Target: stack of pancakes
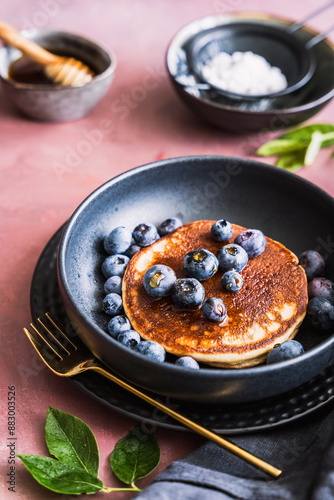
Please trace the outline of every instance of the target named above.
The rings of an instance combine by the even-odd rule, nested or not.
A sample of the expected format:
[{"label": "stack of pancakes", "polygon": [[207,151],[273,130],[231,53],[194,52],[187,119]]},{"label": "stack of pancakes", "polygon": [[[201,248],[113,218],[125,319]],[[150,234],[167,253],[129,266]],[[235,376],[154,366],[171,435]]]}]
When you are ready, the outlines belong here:
[{"label": "stack of pancakes", "polygon": [[155,341],[162,345],[166,351],[177,356],[190,356],[199,361],[216,367],[239,368],[254,366],[265,361],[267,354],[274,346],[294,337],[306,313],[307,301],[307,282],[304,270],[298,263],[298,258],[281,244],[267,237],[267,245],[265,251],[260,255],[251,259],[241,273],[244,281],[241,290],[235,293],[224,290],[220,282],[223,273],[219,270],[213,277],[201,283],[205,289],[205,297],[220,297],[227,307],[227,320],[219,324],[211,322],[204,317],[200,310],[180,310],[173,304],[171,296],[155,299],[146,294],[143,284],[143,278],[146,271],[155,264],[164,264],[171,267],[179,278],[186,277],[183,267],[183,258],[189,251],[204,248],[215,254],[223,245],[233,242],[235,237],[246,228],[234,224],[232,237],[224,243],[217,242],[211,235],[211,227],[215,221],[204,220],[185,224],[175,231],[136,253],[130,261],[123,279],[122,292],[125,312],[134,328],[143,339]]}]

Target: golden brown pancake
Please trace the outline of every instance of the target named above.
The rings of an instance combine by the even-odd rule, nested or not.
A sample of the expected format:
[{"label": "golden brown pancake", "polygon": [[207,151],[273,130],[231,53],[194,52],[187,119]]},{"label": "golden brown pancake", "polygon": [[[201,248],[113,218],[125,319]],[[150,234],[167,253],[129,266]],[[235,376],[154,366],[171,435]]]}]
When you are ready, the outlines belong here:
[{"label": "golden brown pancake", "polygon": [[227,320],[219,324],[211,322],[204,317],[200,310],[181,310],[174,306],[171,296],[156,299],[149,296],[143,287],[143,277],[147,269],[156,264],[164,264],[170,266],[175,272],[178,278],[186,277],[183,267],[183,258],[189,251],[204,248],[216,254],[218,249],[228,243],[233,242],[236,235],[246,228],[233,224],[233,234],[229,241],[222,243],[215,241],[210,232],[213,221],[204,220],[185,224],[174,232],[161,238],[150,246],[142,249],[133,256],[124,275],[122,292],[125,312],[134,328],[143,339],[155,341],[161,344],[166,351],[177,356],[190,356],[198,361],[217,367],[239,368],[252,366],[264,362],[267,354],[274,346],[294,337],[306,313],[307,301],[307,282],[304,270],[298,263],[298,258],[281,244],[267,237],[267,245],[265,251],[260,255],[251,259],[241,273],[244,281],[241,289],[235,293],[224,290],[220,282],[223,273],[219,270],[215,275],[202,283],[205,289],[205,297],[220,297],[227,307]]}]

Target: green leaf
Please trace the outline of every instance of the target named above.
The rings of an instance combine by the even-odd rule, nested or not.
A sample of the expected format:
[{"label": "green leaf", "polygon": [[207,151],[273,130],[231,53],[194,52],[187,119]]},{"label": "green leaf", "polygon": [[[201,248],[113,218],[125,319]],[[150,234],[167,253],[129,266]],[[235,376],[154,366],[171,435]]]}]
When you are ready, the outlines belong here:
[{"label": "green leaf", "polygon": [[289,153],[299,151],[305,149],[305,143],[293,139],[289,139],[285,140],[279,138],[274,140],[267,142],[260,147],[256,152],[257,155],[264,156],[276,156],[274,155]]},{"label": "green leaf", "polygon": [[160,460],[160,449],[158,444],[153,435],[144,433],[139,426],[131,430],[128,434],[117,443],[110,457],[110,465],[115,475],[126,484],[133,485],[137,480],[146,476],[156,468]]},{"label": "green leaf", "polygon": [[[286,133],[281,135],[278,140],[295,140],[307,144],[311,141],[313,132],[318,132],[325,135],[334,132],[334,125],[330,124],[313,124],[298,128]],[[329,137],[322,142],[322,147],[327,147],[334,144],[333,135],[332,137],[328,136]]]},{"label": "green leaf", "polygon": [[49,407],[48,409],[45,427],[45,438],[50,454],[54,455],[59,461],[73,467],[82,469],[88,473],[97,476],[99,467],[99,453],[97,443],[94,435],[86,423],[78,418],[62,411]]},{"label": "green leaf", "polygon": [[314,131],[316,132],[313,132],[311,140],[307,148],[305,153],[304,164],[306,166],[308,166],[312,164],[320,150],[322,142],[322,138],[323,136],[320,132]]},{"label": "green leaf", "polygon": [[66,464],[62,463],[55,459],[36,455],[21,454],[16,456],[18,456],[35,479],[43,486],[55,492],[66,494],[70,494],[93,493],[102,489],[104,484],[98,478],[93,475],[88,473],[81,468],[76,468]]},{"label": "green leaf", "polygon": [[304,150],[298,152],[290,153],[282,155],[278,158],[276,162],[276,166],[291,171],[295,171],[299,170],[303,165],[304,167],[304,157],[305,155]]}]

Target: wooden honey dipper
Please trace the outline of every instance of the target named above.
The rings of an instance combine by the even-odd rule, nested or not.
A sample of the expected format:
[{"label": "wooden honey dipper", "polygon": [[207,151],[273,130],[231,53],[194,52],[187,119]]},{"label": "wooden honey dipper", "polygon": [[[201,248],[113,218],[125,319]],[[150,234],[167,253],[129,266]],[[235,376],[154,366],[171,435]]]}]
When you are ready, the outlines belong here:
[{"label": "wooden honey dipper", "polygon": [[29,58],[43,67],[44,72],[50,80],[63,86],[79,87],[85,84],[92,80],[94,74],[90,68],[82,62],[72,57],[65,57],[56,55],[44,49],[36,43],[23,37],[15,28],[0,20],[0,38],[4,40],[7,44],[20,50]]}]

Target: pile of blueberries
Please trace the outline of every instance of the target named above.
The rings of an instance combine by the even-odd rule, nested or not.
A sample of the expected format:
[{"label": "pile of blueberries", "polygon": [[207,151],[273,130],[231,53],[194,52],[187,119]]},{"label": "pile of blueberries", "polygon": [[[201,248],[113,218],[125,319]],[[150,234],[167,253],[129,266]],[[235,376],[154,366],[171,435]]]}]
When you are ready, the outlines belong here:
[{"label": "pile of blueberries", "polygon": [[[147,356],[159,362],[164,362],[166,357],[166,353],[163,347],[158,342],[142,340],[138,333],[133,329],[129,320],[124,313],[121,293],[122,279],[127,266],[132,256],[143,247],[147,247],[159,239],[160,237],[172,232],[183,224],[178,218],[174,217],[163,221],[158,228],[152,224],[148,223],[142,223],[136,226],[132,232],[127,228],[123,226],[119,226],[112,230],[104,239],[104,249],[110,255],[102,262],[102,272],[106,280],[104,284],[104,288],[105,296],[102,303],[102,307],[105,313],[112,317],[108,323],[108,333],[119,342],[137,352]],[[199,369],[199,364],[192,358],[188,356],[184,356],[176,359],[175,364],[189,368]]]},{"label": "pile of blueberries", "polygon": [[[212,277],[219,269],[223,272],[221,283],[222,287],[232,293],[239,291],[243,284],[243,279],[240,273],[246,266],[249,259],[259,255],[266,249],[266,240],[264,234],[258,229],[247,229],[239,234],[232,243],[225,244],[218,250],[216,255],[204,248],[193,250],[186,254],[183,260],[183,268],[187,277],[177,279],[174,270],[165,265],[159,264],[155,265],[146,271],[143,282],[145,289],[150,296],[157,298],[171,294],[174,305],[178,308],[185,309],[195,309],[200,308],[202,313],[207,320],[217,323],[222,323],[227,315],[226,305],[219,297],[209,297],[205,299],[205,290],[202,283]],[[223,219],[215,222],[211,228],[211,234],[216,241],[226,243],[232,236],[233,228],[231,223]]]},{"label": "pile of blueberries", "polygon": [[[316,329],[320,331],[327,332],[334,329],[334,282],[324,277],[325,271],[325,262],[322,256],[316,250],[306,250],[299,257],[299,264],[304,268],[308,283],[308,296],[309,300],[307,308],[307,317],[311,325]],[[288,359],[291,359],[303,353],[304,349],[301,343],[295,340],[290,340],[274,347],[269,353],[267,357],[267,363],[274,363]]]},{"label": "pile of blueberries", "polygon": [[[151,297],[158,298],[171,294],[173,302],[177,308],[192,310],[200,308],[203,315],[209,322],[222,323],[227,316],[225,303],[219,297],[209,297],[205,299],[205,292],[202,282],[210,278],[219,270],[223,272],[221,280],[222,287],[232,293],[239,291],[244,283],[241,273],[250,259],[259,255],[266,249],[266,238],[259,229],[246,229],[237,235],[233,243],[224,244],[215,255],[204,247],[187,253],[183,260],[183,267],[187,277],[178,279],[173,269],[163,264],[154,265],[146,271],[143,281],[144,288]],[[159,228],[149,223],[142,223],[136,226],[132,232],[124,226],[119,226],[112,230],[104,239],[104,249],[110,255],[102,262],[102,271],[105,278],[104,290],[106,294],[101,307],[111,318],[108,324],[108,331],[111,336],[124,345],[151,358],[161,362],[165,361],[166,353],[163,347],[156,342],[142,340],[138,333],[132,329],[130,322],[124,313],[121,293],[122,277],[131,258],[137,251],[152,244],[162,236],[169,234],[183,224],[178,218],[174,217],[163,221]],[[334,328],[334,283],[324,277],[325,263],[320,254],[312,249],[302,253],[299,259],[300,265],[304,268],[308,281],[309,302],[307,312],[310,322],[315,328],[326,331]],[[295,340],[289,340],[274,347],[267,356],[267,364],[274,363],[296,357],[304,352],[302,344]],[[222,219],[215,222],[211,228],[211,235],[217,241],[224,243],[231,238],[233,231],[232,223]],[[189,356],[183,356],[174,361],[177,365],[198,369],[198,363]]]}]

